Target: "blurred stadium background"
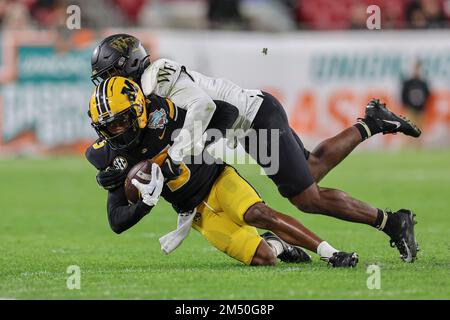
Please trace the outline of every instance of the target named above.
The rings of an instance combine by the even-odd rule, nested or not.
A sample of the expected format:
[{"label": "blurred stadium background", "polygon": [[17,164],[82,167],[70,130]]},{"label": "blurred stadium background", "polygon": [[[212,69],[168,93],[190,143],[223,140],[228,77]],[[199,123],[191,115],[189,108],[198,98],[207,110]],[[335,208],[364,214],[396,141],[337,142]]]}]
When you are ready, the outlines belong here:
[{"label": "blurred stadium background", "polygon": [[[191,68],[212,76],[228,78],[244,87],[259,88],[272,92],[283,102],[293,126],[311,147],[319,140],[335,133],[353,123],[369,99],[375,96],[383,99],[396,111],[402,110],[401,89],[403,79],[410,77],[415,61],[420,60],[423,66],[423,76],[432,90],[423,119],[424,134],[422,145],[432,149],[450,146],[450,43],[444,40],[448,35],[450,1],[433,0],[425,1],[399,0],[392,1],[270,0],[158,0],[113,0],[89,1],[23,0],[11,1],[1,0],[0,5],[1,32],[0,37],[1,127],[0,154],[31,154],[53,152],[81,151],[95,136],[86,115],[88,97],[92,88],[89,78],[89,60],[92,50],[101,38],[112,33],[127,32],[139,36],[148,48],[152,59],[167,57],[184,63]],[[381,8],[382,30],[366,30],[367,9],[368,4],[377,4]],[[65,11],[69,4],[78,4],[81,9],[81,30],[68,30],[65,24],[69,16]],[[399,148],[406,145],[405,140],[386,137],[369,141],[363,148]]]},{"label": "blurred stadium background", "polygon": [[[193,269],[192,279],[203,281],[195,272],[215,268],[224,272],[230,264],[234,268],[228,276],[209,280],[226,282],[217,298],[416,298],[448,298],[448,231],[450,168],[450,0],[111,0],[0,0],[0,212],[4,231],[1,236],[0,297],[41,298],[76,297],[211,298],[208,292],[218,292],[212,283],[194,292],[182,290],[176,285],[165,291],[157,286],[179,278],[180,268]],[[179,61],[190,68],[211,76],[227,78],[244,87],[263,89],[276,95],[284,104],[293,128],[299,133],[308,148],[352,124],[372,97],[382,98],[395,112],[408,113],[402,101],[402,83],[411,76],[418,60],[422,66],[422,77],[431,89],[424,113],[419,116],[424,133],[418,143],[400,136],[377,137],[363,144],[329,182],[378,205],[415,206],[421,211],[421,236],[429,235],[422,248],[423,261],[430,263],[426,268],[417,264],[406,272],[395,253],[387,248],[387,243],[365,238],[367,229],[320,217],[300,215],[281,198],[269,182],[258,176],[254,169],[243,170],[276,208],[293,214],[315,230],[338,241],[338,246],[356,249],[391,268],[398,277],[393,280],[390,294],[353,290],[352,283],[360,280],[364,288],[366,275],[364,268],[355,277],[345,272],[331,274],[317,266],[294,279],[304,281],[292,287],[292,277],[264,270],[251,275],[220,254],[208,251],[208,247],[196,233],[178,255],[162,257],[156,238],[172,228],[174,221],[161,213],[166,206],[154,214],[158,217],[126,235],[127,242],[117,241],[108,229],[105,210],[105,193],[95,186],[95,172],[81,157],[85,149],[96,137],[87,117],[88,100],[93,87],[90,81],[90,56],[94,47],[105,36],[120,32],[130,33],[140,38],[148,49],[152,60],[163,57]],[[70,293],[64,287],[52,288],[58,283],[65,283],[65,265],[84,263],[91,281],[89,293]],[[374,4],[381,8],[381,30],[367,30],[367,7]],[[81,8],[81,30],[69,30],[67,7],[74,4]],[[239,293],[232,291],[243,276],[253,277],[258,286]],[[264,295],[264,283],[270,278],[291,288],[289,292],[275,289]],[[127,292],[120,283],[135,280],[122,272],[142,278],[144,289],[135,284]],[[304,291],[306,278],[332,285],[334,292],[322,284]],[[407,281],[420,271],[423,276],[416,288]],[[152,263],[155,279],[146,274],[148,263]],[[113,290],[104,281],[103,276],[113,279]],[[372,186],[366,191],[361,190],[361,180]],[[208,255],[213,255],[219,265],[209,264]],[[185,265],[178,263],[181,256],[189,262]],[[387,184],[382,175],[389,175],[392,180]],[[174,270],[168,279],[163,270]],[[193,258],[198,248],[202,257]],[[143,246],[137,251],[136,242]]]}]

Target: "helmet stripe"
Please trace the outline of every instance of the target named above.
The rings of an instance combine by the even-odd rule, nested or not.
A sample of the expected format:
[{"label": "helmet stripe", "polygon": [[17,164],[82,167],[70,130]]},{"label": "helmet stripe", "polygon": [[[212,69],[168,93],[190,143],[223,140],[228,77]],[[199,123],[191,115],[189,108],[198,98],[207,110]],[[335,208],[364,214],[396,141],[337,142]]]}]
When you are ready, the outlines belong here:
[{"label": "helmet stripe", "polygon": [[110,78],[106,80],[104,85],[103,88],[103,101],[105,109],[105,112],[111,111],[110,110],[107,97],[107,91],[106,89],[111,78]]},{"label": "helmet stripe", "polygon": [[97,88],[97,95],[96,95],[99,111],[99,115],[101,115],[109,112],[110,111],[105,90],[109,82],[110,78],[101,83]]},{"label": "helmet stripe", "polygon": [[99,100],[99,87],[101,86],[97,86],[96,89],[96,104],[97,110],[99,117],[102,113],[101,108]]}]

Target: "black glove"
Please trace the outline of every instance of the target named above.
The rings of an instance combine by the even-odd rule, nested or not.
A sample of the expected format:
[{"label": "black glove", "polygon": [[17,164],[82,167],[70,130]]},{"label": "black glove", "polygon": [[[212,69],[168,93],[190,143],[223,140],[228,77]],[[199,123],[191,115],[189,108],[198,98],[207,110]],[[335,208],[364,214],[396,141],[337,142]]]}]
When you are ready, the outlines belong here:
[{"label": "black glove", "polygon": [[96,177],[97,183],[102,187],[107,190],[111,190],[115,189],[124,184],[125,178],[126,178],[126,174],[125,170],[108,167],[104,170],[99,171]]},{"label": "black glove", "polygon": [[166,181],[172,180],[177,178],[177,177],[181,175],[182,171],[180,164],[175,163],[170,157],[171,156],[167,156],[161,167],[161,170]]}]

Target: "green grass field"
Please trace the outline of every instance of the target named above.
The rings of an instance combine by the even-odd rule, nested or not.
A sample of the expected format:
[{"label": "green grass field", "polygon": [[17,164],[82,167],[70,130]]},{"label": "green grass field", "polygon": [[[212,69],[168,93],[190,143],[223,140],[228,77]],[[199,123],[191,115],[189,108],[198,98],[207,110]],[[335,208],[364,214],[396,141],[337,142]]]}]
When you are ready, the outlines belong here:
[{"label": "green grass field", "polygon": [[[278,194],[273,184],[265,177],[259,175],[259,169],[254,166],[241,167],[240,171],[261,193],[270,206],[294,216],[336,247],[347,251],[354,250],[360,254],[360,262],[356,270],[331,269],[314,254],[312,264],[301,265],[281,263],[275,267],[247,267],[221,253],[212,247],[194,230],[179,249],[167,256],[160,251],[158,238],[176,226],[176,216],[169,205],[163,201],[135,227],[120,235],[114,234],[109,228],[106,215],[106,192],[96,186],[95,171],[83,158],[72,158],[33,160],[27,159],[0,160],[0,298],[33,299],[297,299],[450,299],[450,151],[415,153],[359,153],[352,155],[326,178],[321,185],[339,188],[378,207],[397,209],[404,207],[414,209],[417,214],[416,234],[421,247],[418,260],[413,264],[401,263],[397,250],[389,247],[387,236],[367,226],[353,224],[322,216],[316,216],[300,213]],[[366,283],[368,275],[366,268],[371,264],[378,264],[381,269],[381,290],[368,290]],[[69,290],[66,286],[68,265],[78,265],[81,269],[81,290]]]}]

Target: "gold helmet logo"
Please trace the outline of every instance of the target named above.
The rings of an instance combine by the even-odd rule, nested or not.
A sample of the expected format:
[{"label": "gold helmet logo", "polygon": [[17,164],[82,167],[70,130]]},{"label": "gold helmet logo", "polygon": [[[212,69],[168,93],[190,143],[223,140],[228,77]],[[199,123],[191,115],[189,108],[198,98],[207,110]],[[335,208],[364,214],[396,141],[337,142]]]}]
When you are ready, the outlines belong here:
[{"label": "gold helmet logo", "polygon": [[126,36],[122,36],[116,38],[109,43],[110,47],[111,47],[124,54],[128,51],[129,48],[133,48],[136,47],[136,41],[134,37]]},{"label": "gold helmet logo", "polygon": [[105,80],[97,86],[91,96],[89,109],[92,122],[96,124],[101,123],[128,109],[133,108],[137,115],[140,128],[144,128],[147,123],[146,104],[144,94],[138,85],[132,80],[119,76],[115,76]]}]

